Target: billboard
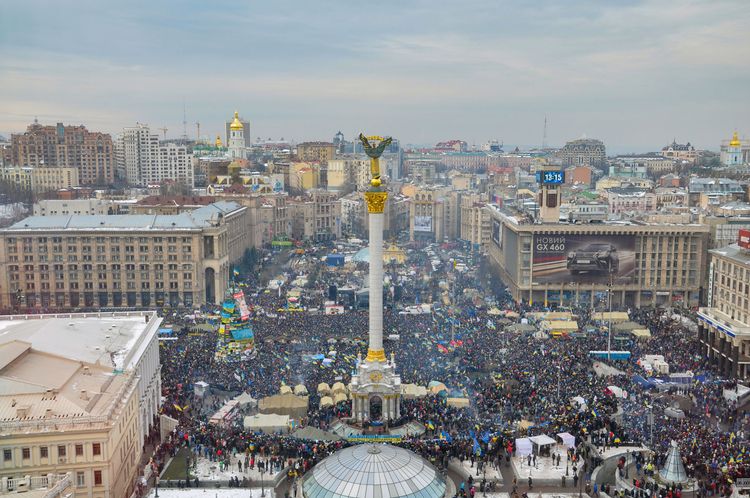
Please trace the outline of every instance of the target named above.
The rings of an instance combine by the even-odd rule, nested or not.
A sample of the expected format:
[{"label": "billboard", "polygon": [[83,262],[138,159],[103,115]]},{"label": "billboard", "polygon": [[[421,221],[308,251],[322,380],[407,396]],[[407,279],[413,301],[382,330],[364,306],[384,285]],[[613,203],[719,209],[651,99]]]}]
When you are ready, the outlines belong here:
[{"label": "billboard", "polygon": [[491,237],[494,243],[502,248],[502,226],[499,220],[493,220],[492,228]]},{"label": "billboard", "polygon": [[551,185],[557,185],[565,183],[565,171],[541,171],[537,173],[537,179],[538,183],[542,184]]},{"label": "billboard", "polygon": [[738,240],[737,242],[740,247],[746,249],[750,249],[750,230],[744,229],[739,229],[738,234]]},{"label": "billboard", "polygon": [[414,216],[414,232],[432,232],[432,216]]},{"label": "billboard", "polygon": [[623,235],[577,234],[534,234],[532,277],[534,283],[579,283],[624,284],[632,283],[635,275],[635,237]]}]

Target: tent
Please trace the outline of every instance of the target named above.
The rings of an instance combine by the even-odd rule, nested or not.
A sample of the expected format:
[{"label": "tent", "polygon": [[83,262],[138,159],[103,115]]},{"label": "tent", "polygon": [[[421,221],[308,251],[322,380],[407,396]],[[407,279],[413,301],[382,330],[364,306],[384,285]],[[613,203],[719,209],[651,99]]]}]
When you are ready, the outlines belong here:
[{"label": "tent", "polygon": [[299,419],[303,418],[307,414],[308,406],[308,398],[297,396],[290,393],[288,394],[279,394],[263,398],[259,400],[259,411],[264,414],[271,414],[288,415],[292,418]]},{"label": "tent", "polygon": [[424,386],[420,386],[415,384],[402,384],[401,389],[402,397],[405,399],[412,399],[425,397],[427,394],[427,390]]},{"label": "tent", "polygon": [[328,383],[323,382],[323,383],[318,384],[317,391],[320,394],[329,394],[331,393],[331,389]]},{"label": "tent", "polygon": [[431,386],[429,391],[433,394],[437,394],[441,392],[442,391],[448,391],[447,387],[442,383],[438,383],[436,384]]},{"label": "tent", "polygon": [[240,408],[252,407],[257,406],[257,400],[253,398],[249,393],[243,393],[233,398],[238,404]]},{"label": "tent", "polygon": [[295,431],[290,435],[297,439],[312,441],[335,441],[344,439],[337,435],[311,426],[306,426]]},{"label": "tent", "polygon": [[325,396],[320,399],[320,408],[324,408],[328,407],[333,406],[334,403],[332,398],[328,396]]},{"label": "tent", "polygon": [[546,320],[541,322],[540,326],[540,330],[549,333],[551,336],[556,337],[566,334],[577,332],[579,328],[577,321],[567,320]]},{"label": "tent", "polygon": [[346,389],[345,385],[341,382],[337,382],[333,384],[332,389],[332,390],[334,394],[341,393],[346,393]]},{"label": "tent", "polygon": [[346,394],[342,392],[341,392],[334,394],[334,402],[337,404],[348,399]]},{"label": "tent", "polygon": [[446,399],[446,405],[458,408],[462,408],[469,407],[470,403],[468,398],[458,397],[450,397]]},{"label": "tent", "polygon": [[246,430],[253,432],[261,431],[265,433],[273,433],[282,431],[286,431],[289,426],[290,417],[288,415],[266,414],[256,414],[256,415],[244,417],[243,425]]},{"label": "tent", "polygon": [[651,337],[651,332],[647,329],[633,329],[635,330],[631,330],[631,333],[635,338],[640,339],[647,339]]},{"label": "tent", "polygon": [[279,391],[279,393],[283,395],[286,394],[290,394],[292,393],[292,389],[288,386],[286,385],[282,385]]},{"label": "tent", "polygon": [[591,321],[607,322],[611,322],[612,324],[625,322],[630,320],[627,312],[598,312],[592,314]]},{"label": "tent", "polygon": [[535,452],[539,455],[549,447],[555,445],[556,441],[552,438],[544,434],[542,435],[533,436],[529,438],[536,451]]},{"label": "tent", "polygon": [[575,437],[571,435],[571,434],[567,432],[562,432],[564,433],[558,433],[557,436],[562,442],[562,444],[568,448],[574,448],[575,446]]},{"label": "tent", "polygon": [[487,314],[490,315],[494,316],[499,315],[502,313],[498,308],[494,307],[489,310],[488,310]]},{"label": "tent", "polygon": [[531,455],[533,450],[532,449],[532,441],[528,438],[516,438],[515,443],[516,452],[516,456],[524,456]]},{"label": "tent", "polygon": [[308,395],[308,391],[305,385],[301,384],[299,384],[294,387],[294,394],[300,396],[304,396]]}]

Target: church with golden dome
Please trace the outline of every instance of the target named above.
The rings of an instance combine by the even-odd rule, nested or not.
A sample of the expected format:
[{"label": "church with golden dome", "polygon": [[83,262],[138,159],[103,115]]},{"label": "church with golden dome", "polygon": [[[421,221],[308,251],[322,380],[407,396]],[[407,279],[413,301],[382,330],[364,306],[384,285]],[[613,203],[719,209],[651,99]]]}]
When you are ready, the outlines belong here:
[{"label": "church with golden dome", "polygon": [[724,141],[721,146],[720,158],[721,162],[724,166],[738,166],[744,164],[750,163],[750,141],[740,139],[737,131],[734,131],[732,138],[728,141]]},{"label": "church with golden dome", "polygon": [[[229,156],[233,159],[245,159],[247,147],[246,148],[245,129],[245,124],[240,120],[238,111],[235,110],[233,120],[229,123],[228,140],[228,150]],[[246,131],[249,135],[249,130]]]}]

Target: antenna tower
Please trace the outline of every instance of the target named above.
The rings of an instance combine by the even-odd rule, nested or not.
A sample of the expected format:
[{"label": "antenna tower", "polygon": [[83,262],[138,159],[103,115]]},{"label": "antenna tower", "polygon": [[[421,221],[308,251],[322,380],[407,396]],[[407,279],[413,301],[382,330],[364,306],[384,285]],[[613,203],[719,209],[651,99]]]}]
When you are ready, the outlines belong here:
[{"label": "antenna tower", "polygon": [[543,136],[542,145],[542,149],[545,149],[547,146],[547,117],[545,114],[544,121]]}]

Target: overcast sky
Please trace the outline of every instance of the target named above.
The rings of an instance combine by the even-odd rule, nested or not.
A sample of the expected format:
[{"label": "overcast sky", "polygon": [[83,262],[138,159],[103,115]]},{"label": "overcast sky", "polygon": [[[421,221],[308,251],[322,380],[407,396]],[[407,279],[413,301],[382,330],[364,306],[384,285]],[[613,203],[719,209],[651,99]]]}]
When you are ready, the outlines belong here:
[{"label": "overcast sky", "polygon": [[394,135],[406,143],[430,143],[456,137],[478,144],[494,138],[509,144],[540,145],[547,115],[549,145],[584,136],[603,139],[612,152],[655,150],[674,138],[713,150],[736,129],[750,137],[750,6],[747,0],[526,0],[396,1],[294,0],[214,2],[210,1],[2,0],[0,4],[0,134],[21,131],[37,116],[43,124],[60,121],[114,133],[138,121],[169,129],[167,136],[182,135],[183,101],[187,108],[188,134],[195,137],[197,120],[203,135],[217,135],[234,109],[251,122],[252,137],[330,140],[336,131]]}]

